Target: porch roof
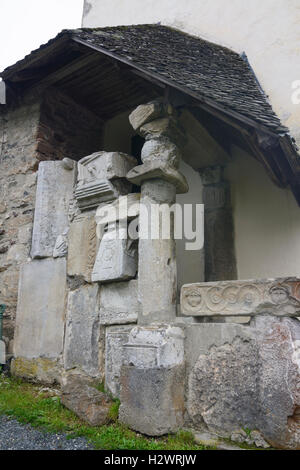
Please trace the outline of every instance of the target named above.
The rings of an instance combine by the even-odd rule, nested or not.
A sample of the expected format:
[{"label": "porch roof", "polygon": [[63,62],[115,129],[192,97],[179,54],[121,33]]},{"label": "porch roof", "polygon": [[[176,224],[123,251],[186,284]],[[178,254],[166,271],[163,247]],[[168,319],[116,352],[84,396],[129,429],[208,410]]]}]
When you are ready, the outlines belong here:
[{"label": "porch roof", "polygon": [[[12,90],[26,89],[39,84],[50,85],[55,84],[66,90],[78,89],[81,77],[86,76],[81,85],[95,89],[106,76],[107,88],[102,89],[101,98],[95,99],[95,92],[86,91],[85,98],[97,112],[97,100],[104,118],[109,118],[127,106],[138,104],[143,100],[153,97],[149,89],[143,85],[146,79],[153,89],[166,91],[178,105],[197,106],[238,131],[253,153],[261,162],[275,183],[282,187],[290,186],[300,205],[300,172],[299,157],[295,143],[272,109],[267,97],[261,88],[246,58],[226,48],[162,25],[139,25],[88,29],[64,30],[53,39],[12,66],[4,70],[0,75]],[[113,86],[121,91],[115,103],[111,91]],[[132,73],[130,79],[126,73],[129,68]],[[87,80],[87,70],[91,71]],[[123,80],[123,89],[119,88]]]}]

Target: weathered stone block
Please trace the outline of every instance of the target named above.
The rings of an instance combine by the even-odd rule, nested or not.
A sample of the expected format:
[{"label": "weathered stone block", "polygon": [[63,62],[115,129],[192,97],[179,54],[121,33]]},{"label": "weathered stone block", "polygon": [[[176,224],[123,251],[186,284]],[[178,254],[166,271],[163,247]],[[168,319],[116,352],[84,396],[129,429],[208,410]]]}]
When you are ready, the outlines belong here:
[{"label": "weathered stone block", "polygon": [[75,195],[79,206],[82,210],[95,207],[101,203],[115,199],[121,195],[130,192],[131,185],[125,179],[127,172],[136,165],[136,158],[122,153],[112,152],[97,152],[80,160],[78,164],[78,176]]},{"label": "weathered stone block", "polygon": [[176,194],[182,194],[187,193],[189,189],[187,181],[185,176],[171,166],[167,164],[163,164],[159,161],[147,160],[146,162],[132,169],[127,175],[127,179],[132,183],[136,185],[141,185],[145,181],[155,179],[159,179],[172,184],[176,187]]},{"label": "weathered stone block", "polygon": [[45,358],[25,359],[27,358],[18,357],[13,359],[11,365],[11,374],[17,377],[35,382],[51,385],[55,383],[60,383],[61,381],[62,370],[58,360],[53,360]]},{"label": "weathered stone block", "polygon": [[66,370],[77,368],[81,369],[87,374],[94,377],[99,375],[99,337],[100,333],[99,318],[99,289],[98,285],[85,285],[74,291],[69,292],[67,306],[66,329],[64,351],[64,366]]},{"label": "weathered stone block", "polygon": [[169,368],[139,368],[123,365],[121,375],[121,405],[119,415],[119,420],[123,423],[136,431],[152,436],[159,436],[177,431],[183,426],[184,408],[184,393],[185,371],[184,365],[181,365]]},{"label": "weathered stone block", "polygon": [[153,139],[146,141],[142,149],[141,154],[141,158],[144,164],[145,163],[152,160],[158,162],[162,165],[168,164],[174,168],[178,169],[180,161],[181,154],[177,146],[166,137],[161,137],[157,139]]},{"label": "weathered stone block", "polygon": [[116,397],[119,397],[120,391],[120,378],[121,368],[123,360],[124,354],[123,348],[124,344],[128,342],[129,333],[133,326],[121,326],[115,327],[113,326],[106,329],[105,366],[105,381],[106,387],[111,394]]},{"label": "weathered stone block", "polygon": [[63,384],[62,391],[62,404],[71,410],[90,425],[93,426],[101,426],[107,424],[110,420],[109,415],[109,411],[112,404],[112,400],[108,398],[105,394],[100,392],[95,388],[75,377],[67,379],[66,383]]},{"label": "weathered stone block", "polygon": [[128,182],[124,181],[118,180],[112,183],[108,180],[97,180],[87,183],[81,186],[77,186],[75,192],[75,196],[78,205],[81,210],[85,210],[95,208],[100,204],[106,202],[111,201],[117,198],[121,195],[130,192],[131,186]]},{"label": "weathered stone block", "polygon": [[169,367],[182,364],[184,361],[184,333],[182,329],[174,326],[158,327],[136,327],[132,329],[129,335],[128,342],[124,346],[124,355],[123,364],[134,366],[138,368],[161,367]]},{"label": "weathered stone block", "polygon": [[0,340],[0,364],[5,364],[6,362],[6,345],[4,341],[2,340]]},{"label": "weathered stone block", "polygon": [[168,107],[166,108],[164,104],[156,101],[138,106],[129,116],[130,123],[134,130],[138,130],[142,126],[147,123],[161,117],[172,113],[172,108]]},{"label": "weathered stone block", "polygon": [[139,133],[146,138],[146,140],[154,139],[158,139],[162,137],[165,137],[173,141],[173,142],[181,147],[186,143],[185,131],[175,119],[169,117],[165,117],[149,122],[144,125],[139,129]]},{"label": "weathered stone block", "polygon": [[64,233],[68,227],[68,216],[69,202],[73,194],[74,170],[66,170],[61,161],[47,161],[40,163],[39,167],[34,220],[31,254],[32,258],[40,258],[52,256],[54,247],[58,236]]},{"label": "weathered stone block", "polygon": [[137,322],[138,315],[140,307],[138,300],[138,280],[133,280],[128,282],[122,282],[109,284],[101,286],[100,303],[100,323],[104,325],[111,325],[132,324]]},{"label": "weathered stone block", "polygon": [[91,275],[95,261],[96,255],[97,244],[96,229],[96,225],[94,217],[94,213],[88,213],[86,214],[82,214],[74,219],[70,226],[68,237],[68,247],[67,270],[69,276],[82,276],[87,282],[91,282]]},{"label": "weathered stone block", "polygon": [[103,282],[124,281],[129,280],[135,277],[137,270],[137,248],[127,237],[127,221],[121,221],[118,223],[113,223],[108,225],[107,231],[102,238],[92,273],[92,282]]},{"label": "weathered stone block", "polygon": [[95,218],[97,225],[103,226],[117,221],[126,219],[130,220],[134,218],[138,217],[139,213],[140,205],[140,194],[136,193],[132,193],[124,196],[119,197],[117,200],[111,203],[99,206],[96,212]]},{"label": "weathered stone block", "polygon": [[98,180],[112,180],[118,178],[124,178],[130,169],[136,165],[137,161],[134,157],[123,153],[102,151],[100,152],[96,152],[82,159],[78,163],[78,175],[77,186],[79,187],[84,184]]},{"label": "weathered stone block", "polygon": [[14,350],[15,356],[30,359],[41,357],[55,359],[59,357],[63,349],[64,325],[64,313],[66,289],[66,261],[64,258],[52,259],[36,260],[22,266],[20,272],[16,328],[15,333]]},{"label": "weathered stone block", "polygon": [[277,448],[300,449],[300,434],[299,421],[300,399],[299,391],[300,369],[299,353],[300,337],[300,321],[288,318],[280,319],[269,316],[256,316],[250,327],[225,324],[209,324],[195,325],[187,327],[186,355],[189,373],[187,399],[187,409],[194,428],[208,427],[210,431],[229,437],[240,430],[247,428],[253,431],[259,431],[267,442]]},{"label": "weathered stone block", "polygon": [[279,316],[293,316],[298,317],[300,313],[300,279],[294,278],[288,278],[284,279],[259,280],[241,281],[228,281],[207,283],[191,284],[182,287],[181,294],[181,310],[183,315],[192,316],[254,316],[260,314],[269,314]]}]

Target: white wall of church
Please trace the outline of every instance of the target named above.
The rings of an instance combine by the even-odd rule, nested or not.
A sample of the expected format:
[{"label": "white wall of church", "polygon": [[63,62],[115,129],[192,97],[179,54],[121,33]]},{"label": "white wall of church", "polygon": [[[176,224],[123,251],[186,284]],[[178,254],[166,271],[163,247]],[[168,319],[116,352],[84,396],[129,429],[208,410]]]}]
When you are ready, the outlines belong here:
[{"label": "white wall of church", "polygon": [[159,23],[169,25],[203,38],[229,47],[239,53],[245,51],[252,66],[263,88],[270,98],[273,108],[280,117],[285,125],[289,127],[300,146],[300,104],[292,104],[292,83],[300,79],[300,0],[184,0],[86,0],[83,17],[83,27],[98,27],[150,23]]},{"label": "white wall of church", "polygon": [[300,210],[291,192],[276,187],[269,178],[259,162],[236,147],[232,149],[233,159],[226,170],[225,176],[231,183],[232,199],[235,230],[235,245],[237,261],[238,279],[265,278],[287,276],[300,276]]}]

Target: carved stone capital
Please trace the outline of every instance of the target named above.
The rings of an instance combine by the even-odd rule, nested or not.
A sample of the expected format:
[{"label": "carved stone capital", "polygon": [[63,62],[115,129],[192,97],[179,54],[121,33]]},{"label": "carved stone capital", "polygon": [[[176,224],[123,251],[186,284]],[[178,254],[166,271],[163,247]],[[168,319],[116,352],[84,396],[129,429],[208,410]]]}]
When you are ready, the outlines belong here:
[{"label": "carved stone capital", "polygon": [[78,162],[78,174],[75,195],[79,208],[84,210],[96,207],[101,203],[113,200],[117,198],[121,195],[126,194],[131,191],[131,186],[125,178],[128,171],[137,163],[135,158],[122,153],[112,152],[97,152],[82,159]]},{"label": "carved stone capital", "polygon": [[127,179],[132,183],[136,185],[141,185],[145,181],[153,179],[160,179],[168,182],[172,184],[176,187],[176,193],[179,194],[188,193],[189,187],[186,178],[180,172],[169,165],[163,165],[159,162],[149,160],[143,164],[136,167],[129,171],[127,175]]}]

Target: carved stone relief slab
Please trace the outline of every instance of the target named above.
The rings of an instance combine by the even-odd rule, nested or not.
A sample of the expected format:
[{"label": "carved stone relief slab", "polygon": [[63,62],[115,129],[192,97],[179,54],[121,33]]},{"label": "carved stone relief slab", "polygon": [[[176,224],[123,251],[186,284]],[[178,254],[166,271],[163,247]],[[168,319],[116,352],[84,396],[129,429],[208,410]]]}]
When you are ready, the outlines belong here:
[{"label": "carved stone relief slab", "polygon": [[129,239],[127,239],[127,222],[124,221],[109,223],[107,230],[104,234],[100,244],[99,250],[96,259],[92,274],[92,282],[103,282],[122,281],[129,280],[135,277],[137,270],[137,248],[136,243]]},{"label": "carved stone relief slab", "polygon": [[78,205],[81,210],[89,209],[95,207],[101,203],[113,200],[119,196],[130,192],[131,186],[129,182],[125,179],[127,172],[136,165],[136,159],[126,154],[113,152],[97,152],[80,160],[78,164],[78,175],[75,195]]},{"label": "carved stone relief slab", "polygon": [[184,334],[182,328],[171,326],[165,327],[136,327],[131,330],[128,341],[124,346],[124,353],[123,364],[133,366],[140,368],[166,367],[172,367],[184,363]]},{"label": "carved stone relief slab", "polygon": [[83,276],[87,282],[91,282],[91,275],[95,261],[97,249],[96,224],[94,218],[94,212],[78,215],[71,224],[68,236],[68,250],[67,267],[68,275],[73,276]]},{"label": "carved stone relief slab", "polygon": [[193,284],[183,286],[181,292],[181,310],[183,315],[192,316],[254,316],[260,314],[270,314],[280,316],[300,317],[300,279],[296,278],[284,278],[282,279],[238,281],[229,281]]}]

